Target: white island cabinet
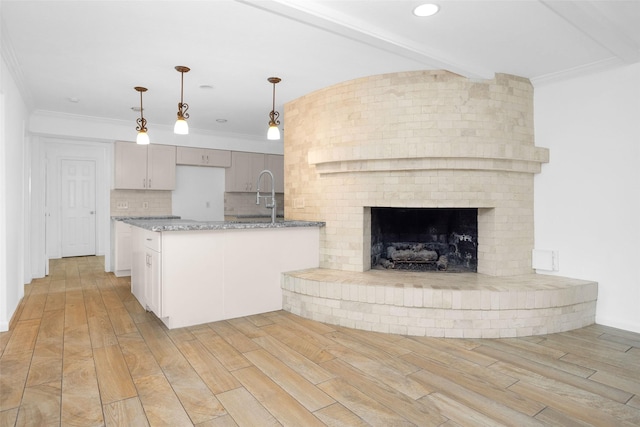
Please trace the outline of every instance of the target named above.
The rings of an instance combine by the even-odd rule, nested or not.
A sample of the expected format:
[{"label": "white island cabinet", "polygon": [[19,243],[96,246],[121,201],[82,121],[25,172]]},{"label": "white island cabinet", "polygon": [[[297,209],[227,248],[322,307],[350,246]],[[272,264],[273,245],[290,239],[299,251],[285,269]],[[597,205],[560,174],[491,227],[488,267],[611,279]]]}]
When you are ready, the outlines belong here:
[{"label": "white island cabinet", "polygon": [[131,277],[132,292],[144,308],[155,313],[158,317],[162,317],[162,282],[161,233],[150,231],[135,227],[132,227],[132,254]]},{"label": "white island cabinet", "polygon": [[270,227],[264,224],[257,228],[234,228],[234,223],[219,229],[197,229],[197,223],[193,222],[188,230],[166,231],[151,231],[132,224],[133,253],[132,274],[132,292],[143,306],[154,313],[171,329],[278,310],[282,309],[281,274],[285,272],[319,267],[320,226]]}]

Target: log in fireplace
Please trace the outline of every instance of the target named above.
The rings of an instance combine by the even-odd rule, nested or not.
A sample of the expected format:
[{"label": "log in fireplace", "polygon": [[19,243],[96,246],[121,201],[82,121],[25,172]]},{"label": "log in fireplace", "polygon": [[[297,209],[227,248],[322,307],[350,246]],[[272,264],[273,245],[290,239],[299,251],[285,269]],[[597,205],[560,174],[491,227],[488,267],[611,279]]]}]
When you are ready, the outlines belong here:
[{"label": "log in fireplace", "polygon": [[400,269],[418,271],[476,272],[478,260],[477,252],[478,240],[478,210],[471,208],[405,208],[371,207],[371,268]]}]

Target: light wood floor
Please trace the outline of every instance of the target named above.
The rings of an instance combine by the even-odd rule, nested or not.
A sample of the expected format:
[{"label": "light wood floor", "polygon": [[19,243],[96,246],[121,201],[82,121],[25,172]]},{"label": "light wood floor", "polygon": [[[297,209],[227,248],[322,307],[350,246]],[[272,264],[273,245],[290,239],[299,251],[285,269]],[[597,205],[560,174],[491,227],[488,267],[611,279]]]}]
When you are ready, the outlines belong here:
[{"label": "light wood floor", "polygon": [[338,426],[483,425],[640,426],[640,335],[597,325],[566,333],[519,339],[479,340],[420,338],[364,332],[314,322],[280,311],[170,331],[140,306],[130,292],[129,280],[104,273],[102,256],[51,261],[51,275],[28,285],[12,331],[0,333],[0,426],[147,426],[268,426],[272,425],[305,426],[323,425]]}]

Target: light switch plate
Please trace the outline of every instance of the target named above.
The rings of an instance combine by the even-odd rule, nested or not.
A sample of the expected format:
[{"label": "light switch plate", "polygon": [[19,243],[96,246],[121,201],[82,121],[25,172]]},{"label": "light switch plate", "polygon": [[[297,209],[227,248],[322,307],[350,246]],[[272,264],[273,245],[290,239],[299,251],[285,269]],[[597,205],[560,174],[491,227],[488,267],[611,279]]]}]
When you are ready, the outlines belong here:
[{"label": "light switch plate", "polygon": [[117,201],[116,208],[119,209],[128,209],[128,202],[126,201]]}]

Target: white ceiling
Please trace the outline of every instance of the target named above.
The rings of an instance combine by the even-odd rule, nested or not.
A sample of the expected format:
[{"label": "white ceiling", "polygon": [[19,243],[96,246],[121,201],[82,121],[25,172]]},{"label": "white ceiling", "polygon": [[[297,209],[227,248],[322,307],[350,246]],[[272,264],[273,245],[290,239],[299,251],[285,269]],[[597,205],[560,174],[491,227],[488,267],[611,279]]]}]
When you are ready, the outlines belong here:
[{"label": "white ceiling", "polygon": [[411,11],[421,0],[326,0],[94,1],[56,1],[0,0],[2,32],[2,52],[31,109],[42,110],[130,121],[134,133],[139,95],[132,87],[145,85],[144,112],[152,136],[153,126],[172,125],[176,115],[180,89],[180,74],[173,68],[178,64],[192,68],[185,76],[185,102],[189,104],[191,129],[265,137],[273,89],[267,78],[274,75],[283,79],[276,89],[276,109],[282,113],[284,103],[321,88],[358,77],[389,72],[426,69],[446,69],[474,79],[491,78],[494,73],[508,73],[530,78],[537,85],[604,67],[640,62],[640,1],[436,0],[441,12],[430,18],[417,18]]}]

